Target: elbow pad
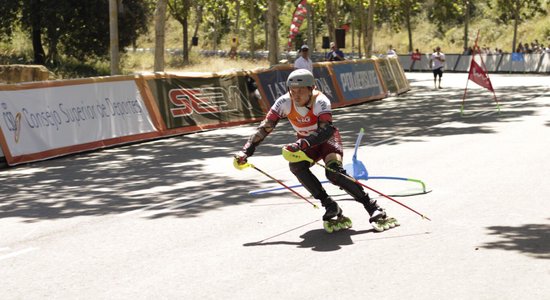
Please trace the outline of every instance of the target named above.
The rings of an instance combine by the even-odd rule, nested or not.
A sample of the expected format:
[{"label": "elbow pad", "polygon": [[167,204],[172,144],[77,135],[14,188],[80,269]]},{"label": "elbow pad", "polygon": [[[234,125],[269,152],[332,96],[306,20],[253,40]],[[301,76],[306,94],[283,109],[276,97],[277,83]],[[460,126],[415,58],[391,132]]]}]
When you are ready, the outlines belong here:
[{"label": "elbow pad", "polygon": [[335,129],[333,125],[329,123],[325,123],[324,126],[320,126],[315,132],[308,136],[304,138],[309,144],[311,146],[313,146],[321,144],[330,139],[333,135],[335,131]]},{"label": "elbow pad", "polygon": [[247,142],[244,146],[242,150],[244,152],[249,156],[252,156],[254,152],[256,147],[271,133],[278,123],[278,119],[276,120],[265,119],[257,128],[255,133],[250,136]]}]

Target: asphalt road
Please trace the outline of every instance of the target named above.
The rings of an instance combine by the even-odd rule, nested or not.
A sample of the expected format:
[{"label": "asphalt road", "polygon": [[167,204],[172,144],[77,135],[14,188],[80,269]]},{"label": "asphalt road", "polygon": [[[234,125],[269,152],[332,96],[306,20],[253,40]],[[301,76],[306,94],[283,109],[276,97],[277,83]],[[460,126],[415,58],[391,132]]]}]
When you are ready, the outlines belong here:
[{"label": "asphalt road", "polygon": [[[364,183],[389,195],[431,218],[430,222],[371,191],[388,212],[400,220],[402,226],[382,233],[374,232],[362,207],[331,185],[325,185],[354,223],[353,228],[328,235],[322,228],[322,212],[286,191],[249,196],[250,191],[278,186],[254,169],[234,170],[231,157],[254,129],[255,124],[192,134],[60,158],[0,170],[0,299],[322,299],[550,299],[550,107],[550,81],[548,76],[518,75],[491,75],[502,110],[498,114],[490,92],[470,84],[464,117],[459,113],[467,74],[444,74],[443,89],[435,91],[430,73],[408,73],[413,89],[406,94],[362,105],[334,110],[334,120],[342,133],[346,150],[345,163],[350,162],[358,130],[366,129],[358,155],[372,176],[393,176],[421,179],[431,193],[409,196],[422,190],[417,183],[392,180],[369,180]],[[288,184],[296,183],[279,151],[281,146],[294,140],[289,125],[284,121],[249,161]],[[314,172],[324,179],[323,170],[315,165]]]}]

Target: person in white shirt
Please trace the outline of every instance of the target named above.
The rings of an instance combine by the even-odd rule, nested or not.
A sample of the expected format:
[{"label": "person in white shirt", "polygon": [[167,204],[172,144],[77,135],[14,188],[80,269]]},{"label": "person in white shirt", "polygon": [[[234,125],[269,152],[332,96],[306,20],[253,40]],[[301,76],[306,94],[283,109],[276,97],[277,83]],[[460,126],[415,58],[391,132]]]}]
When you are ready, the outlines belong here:
[{"label": "person in white shirt", "polygon": [[393,49],[392,45],[390,45],[387,52],[387,56],[397,56],[397,54],[395,50]]},{"label": "person in white shirt", "polygon": [[300,49],[300,52],[301,56],[295,61],[294,66],[295,69],[305,69],[311,72],[313,72],[313,63],[311,59],[309,57],[309,47],[306,45],[302,45]]},{"label": "person in white shirt", "polygon": [[[430,62],[431,67],[434,75],[434,84],[435,88],[437,88],[441,89],[441,81],[445,59],[445,55],[441,52],[441,48],[439,47],[440,46],[436,47],[435,52],[431,55]],[[437,78],[439,75],[439,86],[437,86]]]},{"label": "person in white shirt", "polygon": [[[371,198],[362,186],[348,176],[343,166],[342,159],[344,150],[341,137],[338,129],[333,123],[331,103],[327,96],[315,88],[315,79],[312,73],[304,69],[297,69],[290,73],[286,81],[287,93],[278,98],[254,133],[250,136],[241,150],[234,155],[234,165],[238,170],[246,167],[247,159],[255,153],[256,149],[270,133],[274,130],[281,119],[287,119],[292,127],[296,132],[296,141],[284,146],[284,153],[289,153],[291,158],[293,153],[299,152],[316,162],[323,160],[327,167],[325,175],[330,182],[344,190],[358,202],[362,204],[369,215],[369,221],[376,231],[383,231],[398,225],[397,220],[389,216],[376,200]],[[290,170],[309,193],[315,198],[319,200],[326,211],[322,218],[325,230],[330,233],[336,230],[351,227],[351,220],[343,215],[342,209],[325,190],[316,176],[309,170],[314,164],[304,160],[300,161],[288,161]]]}]

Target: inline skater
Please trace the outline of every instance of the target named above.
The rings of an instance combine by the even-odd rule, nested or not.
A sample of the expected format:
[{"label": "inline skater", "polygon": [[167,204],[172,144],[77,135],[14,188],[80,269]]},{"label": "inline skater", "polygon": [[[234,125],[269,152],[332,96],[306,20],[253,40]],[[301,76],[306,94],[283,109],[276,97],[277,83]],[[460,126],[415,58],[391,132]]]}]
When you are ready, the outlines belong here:
[{"label": "inline skater", "polygon": [[[346,173],[342,165],[343,148],[340,134],[338,130],[333,124],[330,100],[321,92],[315,89],[315,82],[313,74],[309,71],[304,69],[298,69],[290,73],[286,83],[288,92],[277,99],[267,114],[265,118],[249,138],[241,150],[234,156],[235,162],[239,165],[247,163],[247,158],[253,155],[257,147],[275,128],[280,119],[287,118],[297,134],[297,140],[293,143],[287,144],[284,148],[290,152],[304,151],[308,157],[316,161],[323,160],[330,170],[326,169],[326,176],[329,181],[344,190],[365,207],[370,216],[369,221],[378,232],[398,225],[396,220],[387,216],[386,212],[364,191],[362,186],[342,175]],[[343,215],[338,203],[329,196],[318,179],[310,170],[312,164],[306,161],[289,162],[290,170],[315,199],[319,200],[326,211],[323,217],[325,230],[331,232],[340,228],[351,228],[351,220]]]}]

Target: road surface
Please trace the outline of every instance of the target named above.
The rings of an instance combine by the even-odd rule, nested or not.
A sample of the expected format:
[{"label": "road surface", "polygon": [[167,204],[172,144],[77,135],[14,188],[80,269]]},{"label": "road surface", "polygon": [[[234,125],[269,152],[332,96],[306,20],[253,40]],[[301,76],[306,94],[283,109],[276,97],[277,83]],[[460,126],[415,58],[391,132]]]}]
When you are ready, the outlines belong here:
[{"label": "road surface", "polygon": [[[464,117],[459,113],[467,74],[443,74],[442,90],[434,90],[431,73],[407,73],[413,90],[402,95],[334,111],[335,124],[340,128],[346,148],[344,162],[349,164],[360,127],[366,131],[357,155],[372,176],[392,176],[422,179],[430,193],[408,196],[422,191],[418,183],[392,180],[369,180],[364,183],[387,194],[429,217],[431,222],[372,192],[386,210],[401,221],[401,227],[375,234],[362,207],[336,188],[326,184],[327,191],[336,197],[354,225],[350,230],[329,234],[322,230],[321,211],[286,191],[251,196],[248,192],[278,185],[253,169],[234,170],[231,155],[242,146],[257,124],[209,131],[59,158],[0,170],[0,299],[324,299],[549,299],[550,287],[550,82],[548,76],[520,75],[491,75],[501,108],[498,113],[491,93],[470,82]],[[283,121],[249,161],[288,184],[296,183],[280,153],[281,146],[294,140],[289,124]],[[312,170],[324,181],[323,170],[316,165]]]}]

